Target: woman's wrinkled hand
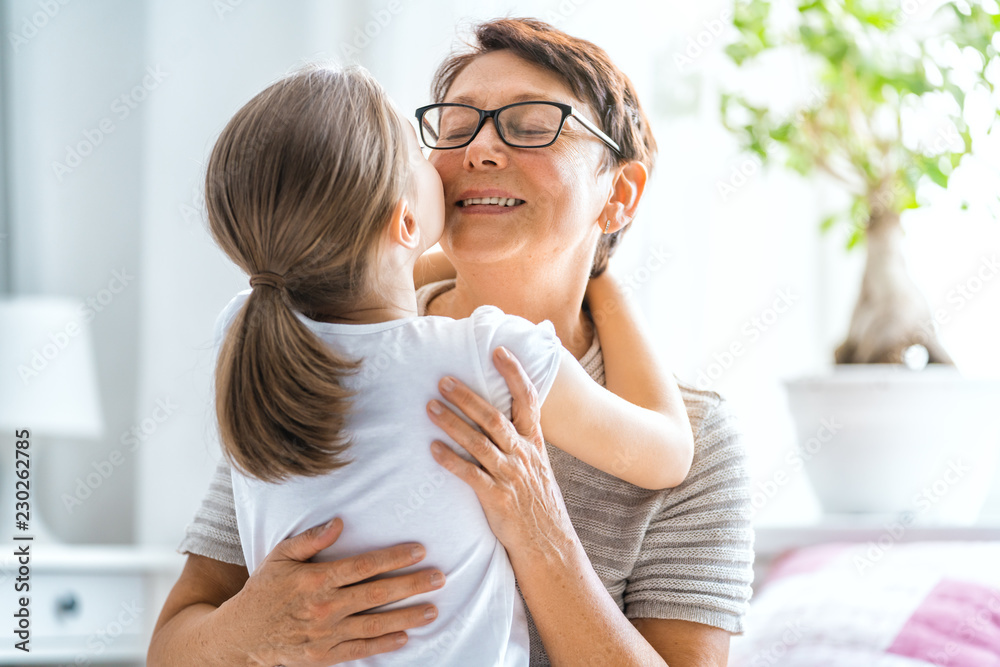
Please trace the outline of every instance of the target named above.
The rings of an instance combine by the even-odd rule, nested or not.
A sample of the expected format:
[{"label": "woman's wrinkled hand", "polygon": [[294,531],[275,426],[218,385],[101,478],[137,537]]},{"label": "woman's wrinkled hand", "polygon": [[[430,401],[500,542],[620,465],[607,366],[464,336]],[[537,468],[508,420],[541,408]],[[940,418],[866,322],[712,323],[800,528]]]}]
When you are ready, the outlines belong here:
[{"label": "woman's wrinkled hand", "polygon": [[536,390],[518,361],[503,348],[496,348],[493,355],[494,364],[506,381],[512,397],[512,416],[511,420],[455,378],[445,377],[439,384],[442,395],[482,429],[478,432],[442,402],[434,400],[427,405],[430,419],[481,464],[481,468],[459,456],[443,442],[435,441],[431,447],[433,456],[440,464],[471,486],[483,507],[492,530],[513,559],[564,552],[576,537],[559,488],[554,478],[540,425],[540,406]]},{"label": "woman's wrinkled hand", "polygon": [[[251,664],[292,667],[314,667],[337,664],[397,649],[408,641],[404,630],[431,623],[437,615],[436,607],[427,604],[375,613],[364,613],[376,607],[440,588],[444,583],[444,575],[436,569],[368,581],[372,577],[414,564],[424,558],[425,550],[420,544],[405,544],[330,562],[306,562],[338,539],[343,529],[343,521],[336,519],[328,523],[287,539],[277,545],[250,577],[241,591],[219,610],[230,604],[235,613],[232,621],[243,627]],[[267,622],[255,625],[254,619]]]}]

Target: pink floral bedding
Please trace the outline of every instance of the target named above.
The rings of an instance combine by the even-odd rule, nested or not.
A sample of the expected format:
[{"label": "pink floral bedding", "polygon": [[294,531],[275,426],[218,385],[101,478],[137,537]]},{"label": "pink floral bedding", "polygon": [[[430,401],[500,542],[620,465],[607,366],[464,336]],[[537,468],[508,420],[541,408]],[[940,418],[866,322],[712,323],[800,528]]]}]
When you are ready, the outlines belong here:
[{"label": "pink floral bedding", "polygon": [[795,550],[778,561],[752,602],[746,635],[733,639],[730,667],[911,667],[933,665],[960,667],[1000,667],[1000,542],[933,542],[904,544],[888,542],[884,544],[833,544]]}]

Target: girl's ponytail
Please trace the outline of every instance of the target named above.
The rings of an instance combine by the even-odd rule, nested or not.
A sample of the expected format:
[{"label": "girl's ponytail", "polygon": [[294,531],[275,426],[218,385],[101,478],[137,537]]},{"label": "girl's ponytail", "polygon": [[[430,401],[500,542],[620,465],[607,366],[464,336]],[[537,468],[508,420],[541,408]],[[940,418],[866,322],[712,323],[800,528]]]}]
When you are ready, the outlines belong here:
[{"label": "girl's ponytail", "polygon": [[348,464],[345,428],[351,406],[345,379],[359,368],[360,361],[342,358],[299,319],[298,312],[315,319],[335,317],[374,292],[372,273],[382,232],[394,208],[409,188],[408,151],[401,123],[382,88],[361,68],[342,70],[311,66],[270,86],[241,108],[222,132],[211,154],[206,181],[206,203],[212,236],[227,255],[251,277],[253,292],[226,332],[216,367],[216,406],[222,450],[228,461],[241,473],[266,481],[279,481],[293,475],[317,476]]},{"label": "girl's ponytail", "polygon": [[267,481],[280,481],[291,475],[319,475],[346,464],[342,457],[350,443],[342,435],[349,407],[350,393],[342,386],[343,376],[355,370],[357,364],[338,356],[295,316],[280,289],[257,284],[228,331],[219,354],[216,375],[216,407],[223,451],[228,461],[243,474]]}]

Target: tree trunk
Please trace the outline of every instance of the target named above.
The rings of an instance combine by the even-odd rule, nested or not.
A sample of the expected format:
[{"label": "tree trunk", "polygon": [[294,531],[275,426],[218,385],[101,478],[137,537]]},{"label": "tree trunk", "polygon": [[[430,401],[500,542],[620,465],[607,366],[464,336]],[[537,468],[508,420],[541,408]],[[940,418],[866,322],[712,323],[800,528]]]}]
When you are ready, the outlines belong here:
[{"label": "tree trunk", "polygon": [[953,364],[952,360],[938,340],[930,308],[924,296],[908,274],[902,247],[903,232],[898,213],[882,211],[869,221],[866,234],[867,260],[859,297],[852,317],[847,340],[836,349],[835,358],[837,363],[903,363],[903,351],[913,345],[923,345],[927,350],[930,363]]}]

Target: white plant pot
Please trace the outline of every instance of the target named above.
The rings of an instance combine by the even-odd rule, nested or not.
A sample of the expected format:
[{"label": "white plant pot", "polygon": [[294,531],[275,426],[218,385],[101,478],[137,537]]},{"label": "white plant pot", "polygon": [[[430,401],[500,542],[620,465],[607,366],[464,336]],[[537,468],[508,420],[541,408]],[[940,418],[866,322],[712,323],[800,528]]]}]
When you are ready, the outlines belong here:
[{"label": "white plant pot", "polygon": [[789,404],[795,422],[799,452],[805,463],[805,470],[826,514],[850,513],[899,517],[916,524],[974,524],[990,491],[1000,454],[1000,381],[963,378],[954,368],[930,366],[921,371],[912,371],[901,365],[840,365],[830,375],[785,381]]}]

